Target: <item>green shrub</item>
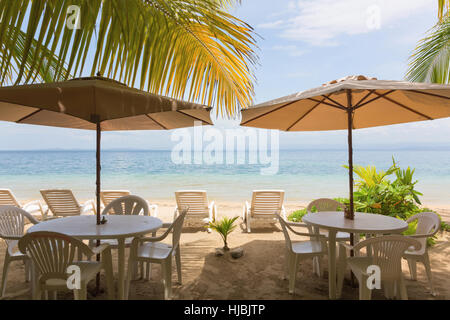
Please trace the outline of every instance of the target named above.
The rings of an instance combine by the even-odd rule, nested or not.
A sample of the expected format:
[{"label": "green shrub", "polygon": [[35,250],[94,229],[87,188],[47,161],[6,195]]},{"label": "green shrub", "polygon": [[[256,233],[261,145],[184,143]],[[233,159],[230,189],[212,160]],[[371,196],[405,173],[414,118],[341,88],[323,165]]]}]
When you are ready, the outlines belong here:
[{"label": "green shrub", "polygon": [[[414,188],[417,183],[413,178],[415,170],[410,168],[402,169],[397,165],[394,158],[392,158],[393,164],[386,171],[380,170],[373,166],[355,166],[353,170],[358,177],[355,184],[356,188],[354,192],[354,203],[355,211],[362,212],[387,215],[405,220],[418,213],[433,211],[427,208],[420,208],[421,202],[419,198],[422,194]],[[288,218],[290,221],[299,222],[306,213],[306,209],[294,211]],[[403,234],[407,235],[414,234],[418,223],[412,222]],[[335,200],[347,205],[349,204],[349,198],[335,198]],[[441,226],[442,230],[450,231],[450,226],[442,221]],[[428,244],[431,245],[435,243],[434,239],[428,238]],[[394,180],[389,180],[389,176],[394,176]]]}]

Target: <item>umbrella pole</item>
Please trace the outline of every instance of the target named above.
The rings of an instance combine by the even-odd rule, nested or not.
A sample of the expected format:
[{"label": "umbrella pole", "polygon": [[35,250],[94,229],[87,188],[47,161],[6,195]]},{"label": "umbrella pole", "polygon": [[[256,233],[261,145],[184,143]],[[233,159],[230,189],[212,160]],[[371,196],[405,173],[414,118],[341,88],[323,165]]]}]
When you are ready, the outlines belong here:
[{"label": "umbrella pole", "polygon": [[[353,121],[353,114],[352,101],[351,90],[347,90],[347,97],[348,105],[347,109],[348,121],[348,156],[349,178],[349,203],[350,217],[354,220],[354,208],[353,187],[354,182],[353,179],[353,143],[352,139]],[[353,246],[354,244],[354,234],[350,232],[350,245]],[[355,284],[355,280],[352,272],[351,274],[351,285],[354,286]],[[350,256],[354,256],[354,252],[352,249],[350,252]]]},{"label": "umbrella pole", "polygon": [[[96,224],[99,225],[101,224],[100,220],[101,210],[100,200],[101,182],[101,177],[100,173],[101,171],[101,160],[100,156],[101,150],[101,128],[100,121],[97,115],[96,128]],[[96,296],[100,291],[100,272],[96,276]],[[100,254],[96,254],[96,261],[100,261]],[[98,246],[100,246],[100,240],[97,239],[96,244]]]}]

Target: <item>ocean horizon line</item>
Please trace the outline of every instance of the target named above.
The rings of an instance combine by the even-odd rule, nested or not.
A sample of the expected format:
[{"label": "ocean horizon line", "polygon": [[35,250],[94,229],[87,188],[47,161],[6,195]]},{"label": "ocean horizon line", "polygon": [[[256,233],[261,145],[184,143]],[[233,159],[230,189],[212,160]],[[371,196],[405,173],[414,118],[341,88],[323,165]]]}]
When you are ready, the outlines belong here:
[{"label": "ocean horizon line", "polygon": [[[450,146],[444,145],[446,146],[415,146],[393,147],[376,147],[364,148],[353,147],[353,151],[450,151]],[[63,148],[48,148],[44,149],[0,149],[0,152],[4,153],[9,152],[95,152],[95,149]],[[107,148],[100,150],[103,152],[172,152],[172,149],[161,149],[153,148],[155,149],[144,148],[140,149],[134,148]],[[287,151],[348,151],[348,148],[281,148],[278,150],[283,152]],[[233,151],[242,152],[247,152],[249,149],[241,149]],[[205,150],[191,150],[195,152],[201,152]],[[272,151],[269,147],[266,151]]]}]

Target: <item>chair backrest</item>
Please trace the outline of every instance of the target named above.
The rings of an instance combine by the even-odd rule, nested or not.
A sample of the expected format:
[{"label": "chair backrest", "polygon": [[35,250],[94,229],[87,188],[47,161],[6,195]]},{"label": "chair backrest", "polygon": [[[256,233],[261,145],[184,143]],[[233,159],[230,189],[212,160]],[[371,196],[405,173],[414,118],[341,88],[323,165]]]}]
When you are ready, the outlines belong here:
[{"label": "chair backrest", "polygon": [[76,252],[80,252],[88,256],[92,255],[91,249],[80,240],[74,238],[64,234],[52,232],[33,232],[27,234],[20,239],[18,245],[21,252],[29,256],[38,269],[39,273],[39,278],[37,279],[41,284],[45,284],[48,279],[55,279],[65,280],[68,278],[67,267],[73,264]]},{"label": "chair backrest", "polygon": [[109,205],[112,201],[122,197],[127,196],[131,194],[130,191],[126,190],[105,190],[100,192],[100,197],[103,204],[105,206]]},{"label": "chair backrest", "polygon": [[341,208],[343,210],[345,209],[345,205],[335,200],[327,198],[321,198],[313,201],[308,204],[307,208],[306,208],[308,213],[311,213],[314,207],[316,208],[318,212],[327,211],[337,211],[338,208]]},{"label": "chair backrest", "polygon": [[5,206],[1,205],[0,208],[0,237],[5,239],[8,244],[11,240],[4,238],[10,236],[16,236],[21,237],[24,233],[24,228],[26,219],[35,224],[39,222],[30,214],[26,211],[22,209],[15,206]]},{"label": "chair backrest", "polygon": [[108,214],[121,215],[139,215],[142,210],[144,216],[149,216],[149,210],[148,205],[146,201],[140,197],[133,195],[127,195],[129,196],[124,196],[114,200],[105,207],[102,213],[104,215]]},{"label": "chair backrest", "polygon": [[354,246],[355,251],[365,247],[368,254],[372,259],[371,264],[380,267],[381,275],[381,280],[389,280],[397,278],[401,271],[401,260],[404,253],[411,246],[418,250],[421,248],[420,242],[412,238],[400,235],[388,235],[386,236],[374,237],[363,241]]},{"label": "chair backrest", "polygon": [[184,221],[187,214],[190,209],[189,208],[187,209],[182,209],[181,214],[177,216],[177,217],[173,223],[172,243],[172,248],[175,249],[178,247],[181,235],[181,233]]},{"label": "chair backrest", "polygon": [[71,190],[65,189],[56,189],[52,190],[39,190],[43,198],[52,212],[54,216],[59,216],[63,217],[68,216],[73,216],[80,215],[81,211],[80,206],[76,199]]},{"label": "chair backrest", "polygon": [[425,236],[422,238],[415,238],[422,244],[422,249],[426,249],[426,242],[427,238],[435,235],[440,229],[441,224],[440,217],[436,213],[432,212],[421,212],[411,217],[407,220],[407,224],[417,220],[416,234]]},{"label": "chair backrest", "polygon": [[280,214],[283,205],[284,197],[284,191],[280,190],[254,190],[252,195],[251,212],[251,217],[258,216],[273,216],[276,214]]},{"label": "chair backrest", "polygon": [[15,197],[10,189],[0,189],[0,205],[9,205],[19,207],[21,207],[20,204]]},{"label": "chair backrest", "polygon": [[188,218],[197,217],[202,218],[209,217],[208,200],[206,191],[202,190],[180,190],[175,192],[176,201],[178,209],[182,210],[187,207],[189,208]]}]

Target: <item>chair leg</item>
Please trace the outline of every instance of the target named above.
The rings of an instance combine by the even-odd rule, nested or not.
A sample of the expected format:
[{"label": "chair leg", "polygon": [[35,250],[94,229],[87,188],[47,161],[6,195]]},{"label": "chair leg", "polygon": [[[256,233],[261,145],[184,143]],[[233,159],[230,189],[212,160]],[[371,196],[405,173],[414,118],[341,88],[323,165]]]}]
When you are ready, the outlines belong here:
[{"label": "chair leg", "polygon": [[25,275],[25,282],[27,282],[27,283],[31,281],[31,272],[30,263],[31,263],[29,259],[24,259]]},{"label": "chair leg", "polygon": [[144,279],[145,277],[145,263],[141,261],[142,262],[139,262],[140,275],[140,279]]},{"label": "chair leg", "polygon": [[151,279],[152,269],[152,264],[150,262],[146,262],[145,278],[146,280],[150,280]]},{"label": "chair leg", "polygon": [[294,294],[295,288],[296,276],[296,272],[298,263],[298,259],[297,255],[290,255],[289,262],[289,294]]},{"label": "chair leg", "polygon": [[384,282],[383,285],[384,290],[384,294],[387,300],[388,299],[393,299],[393,298],[395,295],[395,283],[394,283],[390,281],[388,282]]},{"label": "chair leg", "polygon": [[164,299],[167,300],[171,300],[172,296],[172,279],[171,281],[172,275],[171,276],[172,266],[172,260],[170,256],[162,265],[163,272],[164,290]]},{"label": "chair leg", "polygon": [[359,300],[371,300],[371,291],[367,286],[367,277],[363,276],[359,282]]},{"label": "chair leg", "polygon": [[412,259],[407,259],[408,264],[411,276],[411,280],[417,280],[417,273],[416,260]]},{"label": "chair leg", "polygon": [[400,275],[399,279],[397,282],[397,293],[400,293],[400,298],[403,300],[408,300],[407,292],[405,282],[403,276],[404,275]]},{"label": "chair leg", "polygon": [[51,300],[57,300],[57,292],[58,291],[55,290],[51,291],[50,297],[51,295]]},{"label": "chair leg", "polygon": [[33,291],[32,298],[34,300],[41,300],[42,298],[42,292],[40,287],[39,284],[37,284]]},{"label": "chair leg", "polygon": [[87,287],[86,283],[82,282],[81,285],[80,289],[78,289],[74,290],[74,299],[77,300],[87,300]]},{"label": "chair leg", "polygon": [[346,253],[344,248],[340,247],[339,262],[337,273],[337,298],[340,298],[342,293],[343,286],[346,269],[347,265],[346,264]]},{"label": "chair leg", "polygon": [[176,264],[177,272],[178,282],[181,286],[182,283],[182,279],[181,264],[181,257],[179,245],[178,247],[175,254]]},{"label": "chair leg", "polygon": [[250,233],[251,232],[250,221],[249,217],[247,215],[246,217],[246,227],[247,233]]},{"label": "chair leg", "polygon": [[4,296],[6,291],[7,278],[9,269],[10,262],[11,262],[8,254],[6,254],[5,257],[2,276],[2,281],[0,291],[1,296]]},{"label": "chair leg", "polygon": [[[108,294],[108,299],[110,300],[114,300],[115,298],[115,292],[113,276],[112,261],[111,253],[109,252],[107,253],[103,253],[103,267],[105,271],[106,283],[107,290]],[[128,298],[128,285],[125,292],[125,293]],[[128,278],[127,280],[127,285],[128,283]]]},{"label": "chair leg", "polygon": [[289,269],[290,265],[289,262],[290,256],[290,252],[286,247],[285,254],[284,269],[283,280],[287,280],[289,277]]},{"label": "chair leg", "polygon": [[434,290],[432,278],[431,266],[429,257],[427,251],[424,256],[423,262],[424,264],[427,276],[430,289],[432,295],[435,296],[436,294],[436,292]]}]

